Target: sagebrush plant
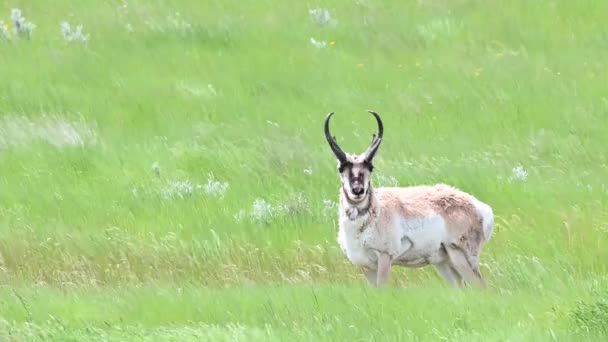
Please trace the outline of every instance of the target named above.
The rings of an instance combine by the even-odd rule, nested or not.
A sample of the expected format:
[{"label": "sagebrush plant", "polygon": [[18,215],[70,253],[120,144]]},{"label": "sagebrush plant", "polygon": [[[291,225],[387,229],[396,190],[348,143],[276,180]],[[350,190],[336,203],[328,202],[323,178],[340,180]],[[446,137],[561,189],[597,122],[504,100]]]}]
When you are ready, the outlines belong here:
[{"label": "sagebrush plant", "polygon": [[[556,0],[489,2],[367,1],[310,3],[243,1],[122,1],[106,2],[60,0],[0,2],[0,149],[0,340],[220,340],[308,341],[315,340],[500,341],[607,340],[603,320],[608,279],[608,176],[605,90],[608,79],[604,31],[608,2]],[[385,138],[375,164],[373,186],[449,183],[482,198],[495,209],[496,225],[492,239],[484,248],[481,269],[489,284],[486,291],[451,291],[433,270],[397,270],[386,290],[370,290],[336,243],[339,187],[335,161],[323,136],[323,117],[336,110],[335,134],[343,148],[359,152],[369,145],[376,127],[364,110],[376,109],[385,121]],[[10,14],[13,7],[38,26],[27,36],[17,36]],[[81,23],[89,46],[80,50],[81,40],[64,41],[60,23],[69,22],[71,35]],[[327,46],[316,49],[310,38]]]},{"label": "sagebrush plant", "polygon": [[65,41],[72,42],[78,42],[84,45],[87,45],[89,41],[90,35],[84,33],[83,29],[83,25],[77,25],[75,29],[72,29],[72,26],[67,22],[65,21],[60,24],[60,29],[63,37]]},{"label": "sagebrush plant", "polygon": [[214,175],[210,174],[208,177],[207,182],[205,186],[205,192],[209,195],[219,198],[223,198],[226,194],[229,188],[229,183],[216,180]]},{"label": "sagebrush plant", "polygon": [[29,39],[31,36],[33,31],[36,27],[36,25],[28,21],[23,17],[21,9],[16,8],[11,9],[11,19],[14,26],[14,31],[17,36],[21,38],[25,38]]},{"label": "sagebrush plant", "polygon": [[522,181],[522,182],[526,181],[528,177],[528,173],[521,164],[512,169],[511,175],[510,179],[513,180],[518,181]]},{"label": "sagebrush plant", "polygon": [[11,40],[15,38],[26,39],[30,39],[34,30],[36,27],[36,25],[26,19],[22,14],[22,10],[18,8],[12,8],[10,14],[10,24],[0,19],[0,39],[7,40]]},{"label": "sagebrush plant", "polygon": [[263,222],[269,222],[275,215],[275,209],[265,200],[261,198],[256,198],[252,205],[251,212],[251,216],[254,221]]},{"label": "sagebrush plant", "polygon": [[328,26],[335,27],[337,24],[337,20],[333,19],[328,9],[322,8],[315,8],[309,10],[309,14],[313,22],[319,26],[324,27]]}]

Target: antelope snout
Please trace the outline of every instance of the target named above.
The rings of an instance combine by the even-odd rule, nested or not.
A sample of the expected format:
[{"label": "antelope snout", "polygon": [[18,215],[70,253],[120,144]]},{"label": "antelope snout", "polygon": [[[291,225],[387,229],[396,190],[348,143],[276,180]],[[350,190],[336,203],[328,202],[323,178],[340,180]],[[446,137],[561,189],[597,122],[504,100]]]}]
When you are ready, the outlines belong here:
[{"label": "antelope snout", "polygon": [[364,188],[361,186],[354,186],[352,189],[352,193],[357,196],[359,196],[363,194],[364,192]]}]

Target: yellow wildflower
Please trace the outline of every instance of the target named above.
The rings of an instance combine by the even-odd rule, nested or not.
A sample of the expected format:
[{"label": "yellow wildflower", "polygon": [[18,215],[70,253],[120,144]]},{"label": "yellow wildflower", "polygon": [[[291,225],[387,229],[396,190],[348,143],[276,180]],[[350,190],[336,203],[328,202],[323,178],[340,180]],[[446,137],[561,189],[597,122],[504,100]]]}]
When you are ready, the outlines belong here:
[{"label": "yellow wildflower", "polygon": [[336,44],[336,42],[334,41],[330,41],[329,44],[331,46],[335,46]]},{"label": "yellow wildflower", "polygon": [[363,68],[364,66],[364,64],[362,63],[360,63],[358,64],[357,65],[358,68]]}]

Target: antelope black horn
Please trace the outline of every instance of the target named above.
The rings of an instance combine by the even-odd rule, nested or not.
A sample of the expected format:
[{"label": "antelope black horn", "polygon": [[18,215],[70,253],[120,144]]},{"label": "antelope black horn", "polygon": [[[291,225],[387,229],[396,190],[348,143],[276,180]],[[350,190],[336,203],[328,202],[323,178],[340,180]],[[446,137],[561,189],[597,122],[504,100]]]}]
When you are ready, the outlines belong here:
[{"label": "antelope black horn", "polygon": [[334,113],[335,112],[330,112],[327,116],[325,120],[324,129],[326,138],[330,146],[336,157],[340,162],[340,163],[344,163],[347,159],[346,155],[342,150],[337,143],[334,136],[333,138],[332,136],[329,127],[329,122],[331,117]]}]

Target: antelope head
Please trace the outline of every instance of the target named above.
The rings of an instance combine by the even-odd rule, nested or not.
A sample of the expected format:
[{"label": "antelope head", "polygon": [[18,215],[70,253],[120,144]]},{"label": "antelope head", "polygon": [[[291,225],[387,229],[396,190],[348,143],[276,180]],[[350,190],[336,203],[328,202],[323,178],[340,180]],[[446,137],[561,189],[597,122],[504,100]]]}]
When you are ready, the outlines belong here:
[{"label": "antelope head", "polygon": [[331,135],[329,127],[330,119],[334,113],[330,111],[325,120],[325,136],[337,160],[338,169],[342,185],[342,190],[347,200],[353,204],[357,204],[362,202],[368,198],[371,187],[371,176],[373,169],[373,159],[382,141],[383,133],[383,124],[378,114],[372,111],[367,111],[375,117],[378,125],[378,134],[373,136],[372,142],[369,148],[363,153],[358,155],[345,153],[338,145],[335,138]]}]

